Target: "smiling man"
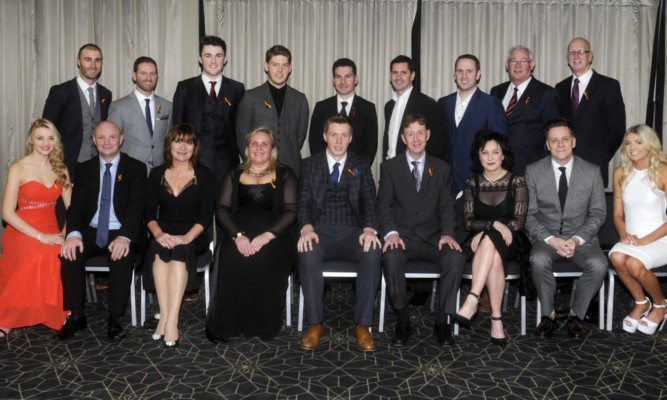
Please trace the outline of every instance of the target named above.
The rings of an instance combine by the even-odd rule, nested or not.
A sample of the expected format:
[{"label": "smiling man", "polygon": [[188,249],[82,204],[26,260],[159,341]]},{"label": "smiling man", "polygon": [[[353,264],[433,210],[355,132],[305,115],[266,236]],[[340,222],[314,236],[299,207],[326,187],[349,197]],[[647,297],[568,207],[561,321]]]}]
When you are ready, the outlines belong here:
[{"label": "smiling man", "polygon": [[529,48],[522,46],[515,46],[510,49],[505,64],[510,80],[494,87],[490,90],[490,95],[498,98],[502,103],[506,115],[510,145],[514,158],[514,166],[513,171],[517,174],[523,176],[527,165],[540,159],[546,155],[544,148],[544,139],[542,128],[545,122],[560,116],[555,89],[537,80],[532,74],[535,67],[535,61]]},{"label": "smiling man", "polygon": [[272,131],[276,140],[279,161],[293,169],[298,175],[301,158],[300,152],[307,135],[309,112],[308,103],[305,95],[289,86],[287,82],[292,71],[292,56],[290,50],[281,45],[276,45],[267,50],[265,57],[264,70],[268,78],[265,83],[248,91],[239,105],[236,126],[238,148],[244,148],[246,135],[260,126],[265,126]]},{"label": "smiling man", "polygon": [[150,57],[143,56],[135,59],[132,75],[132,80],[135,85],[135,90],[128,95],[112,103],[109,112],[108,119],[116,124],[124,138],[122,150],[132,157],[145,163],[149,172],[152,168],[163,164],[163,151],[165,136],[171,126],[171,118],[172,102],[153,94],[158,81],[158,70],[156,62]]},{"label": "smiling man", "polygon": [[356,64],[348,58],[342,58],[335,61],[332,68],[332,82],[337,94],[319,102],[315,106],[310,124],[309,145],[311,154],[315,154],[325,149],[326,144],[321,134],[324,120],[329,116],[338,113],[348,116],[353,125],[354,137],[349,149],[353,153],[366,157],[372,165],[377,151],[378,131],[377,115],[375,105],[356,94],[355,89],[359,80]]}]

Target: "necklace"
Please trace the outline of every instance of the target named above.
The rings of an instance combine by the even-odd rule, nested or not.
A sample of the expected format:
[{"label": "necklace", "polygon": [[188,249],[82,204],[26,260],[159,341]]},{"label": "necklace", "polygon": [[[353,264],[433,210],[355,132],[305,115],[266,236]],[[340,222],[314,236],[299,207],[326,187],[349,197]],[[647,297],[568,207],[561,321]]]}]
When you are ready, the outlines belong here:
[{"label": "necklace", "polygon": [[251,168],[249,168],[248,167],[247,172],[250,176],[257,177],[262,177],[270,174],[274,171],[272,170],[267,170],[263,172],[259,173],[257,173],[253,172]]},{"label": "necklace", "polygon": [[483,173],[483,175],[487,181],[491,182],[491,183],[495,182],[504,176],[504,169],[501,169],[500,173],[498,177],[494,179],[490,179],[486,174],[487,173]]}]

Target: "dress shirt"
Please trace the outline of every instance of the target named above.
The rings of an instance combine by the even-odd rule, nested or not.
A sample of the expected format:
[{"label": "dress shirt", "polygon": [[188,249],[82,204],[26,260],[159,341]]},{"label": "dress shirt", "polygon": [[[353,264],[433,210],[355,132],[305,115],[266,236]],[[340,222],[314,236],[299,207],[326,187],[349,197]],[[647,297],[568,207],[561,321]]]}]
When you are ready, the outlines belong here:
[{"label": "dress shirt", "polygon": [[394,91],[392,98],[395,102],[390,121],[388,132],[388,144],[387,159],[393,158],[396,154],[396,146],[399,136],[404,112],[413,87],[408,88],[403,94],[399,96]]},{"label": "dress shirt", "polygon": [[578,77],[575,75],[572,76],[572,81],[570,93],[571,95],[574,85],[574,79],[579,79],[579,105],[581,102],[582,96],[583,96],[593,74],[593,70],[589,69],[587,72],[582,75]]},{"label": "dress shirt", "polygon": [[332,172],[334,167],[335,163],[340,163],[339,170],[339,182],[343,174],[343,170],[346,160],[347,156],[347,152],[340,161],[335,160],[329,153],[329,151],[327,148],[326,152],[329,174],[331,175]]},{"label": "dress shirt", "polygon": [[[414,175],[414,170],[413,172],[414,167],[412,164],[413,161],[418,161],[417,167],[418,167],[419,176],[423,176],[424,167],[426,155],[426,153],[423,154],[422,157],[417,160],[411,158],[407,151],[405,153],[408,166],[412,175]],[[385,242],[392,234],[396,234],[400,236],[399,232],[394,230],[389,232],[384,236]]]},{"label": "dress shirt", "polygon": [[135,89],[134,93],[138,101],[143,115],[146,117],[145,112],[145,107],[146,103],[145,100],[148,99],[150,100],[149,106],[151,114],[151,120],[154,121],[156,113],[155,112],[155,97],[153,93],[148,97],[145,96],[137,90]]},{"label": "dress shirt", "polygon": [[347,102],[346,109],[346,115],[350,116],[351,112],[352,104],[354,100],[355,95],[354,93],[347,99],[342,99],[339,94],[336,96],[337,100],[337,109],[338,113],[341,113],[342,109],[342,104],[340,104],[344,101]]},{"label": "dress shirt", "polygon": [[517,102],[519,98],[520,99],[523,93],[528,85],[532,79],[532,75],[530,78],[519,85],[515,86],[510,80],[510,83],[508,89],[502,101],[503,107],[506,110],[510,102],[513,95],[514,89],[516,87],[518,88],[517,95]]},{"label": "dress shirt", "polygon": [[475,91],[469,95],[466,99],[461,99],[459,90],[457,93],[455,109],[455,123],[457,127],[461,121],[464,115],[468,105],[475,93],[479,89],[475,89]]},{"label": "dress shirt", "polygon": [[216,83],[214,89],[216,96],[217,97],[219,93],[221,85],[222,79],[222,74],[218,75],[217,77],[209,78],[206,74],[202,73],[201,76],[203,82],[207,93],[211,92],[210,91],[211,86],[210,82],[215,81]]},{"label": "dress shirt", "polygon": [[[96,80],[92,85],[90,85],[82,79],[80,75],[79,74],[76,79],[78,85],[81,90],[84,94],[87,102],[89,103],[89,95],[88,88],[93,88],[93,96],[97,101],[97,93],[96,86],[97,88],[97,84]],[[88,104],[92,107],[94,107],[94,105],[93,105]]]}]

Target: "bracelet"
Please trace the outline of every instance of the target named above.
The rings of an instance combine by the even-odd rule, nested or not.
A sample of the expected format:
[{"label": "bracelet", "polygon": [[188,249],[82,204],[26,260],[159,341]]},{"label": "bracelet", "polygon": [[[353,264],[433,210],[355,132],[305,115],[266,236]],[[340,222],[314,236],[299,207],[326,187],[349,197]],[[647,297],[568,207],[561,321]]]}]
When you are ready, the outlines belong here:
[{"label": "bracelet", "polygon": [[234,234],[232,238],[234,241],[245,234],[243,231],[240,231],[235,234]]}]

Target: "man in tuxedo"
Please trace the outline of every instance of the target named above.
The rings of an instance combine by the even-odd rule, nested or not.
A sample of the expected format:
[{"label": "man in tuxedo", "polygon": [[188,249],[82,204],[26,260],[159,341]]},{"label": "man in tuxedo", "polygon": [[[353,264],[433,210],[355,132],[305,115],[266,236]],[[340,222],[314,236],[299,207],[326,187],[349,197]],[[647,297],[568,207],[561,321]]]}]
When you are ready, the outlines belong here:
[{"label": "man in tuxedo", "polygon": [[440,289],[439,306],[433,334],[440,345],[449,346],[454,344],[447,317],[456,312],[456,298],[465,261],[459,245],[453,237],[456,228],[454,200],[452,192],[451,167],[445,162],[426,153],[426,145],[430,135],[425,118],[420,115],[409,115],[402,119],[401,138],[408,150],[382,164],[378,195],[378,202],[380,217],[380,232],[384,239],[383,267],[390,299],[398,317],[392,344],[399,347],[406,344],[411,334],[407,303],[405,271],[407,260],[417,258],[423,258],[437,263],[440,269]]},{"label": "man in tuxedo", "polygon": [[406,147],[400,138],[400,129],[404,115],[421,114],[426,118],[431,135],[426,149],[429,154],[442,159],[445,154],[445,144],[437,105],[433,99],[414,88],[413,83],[416,72],[414,62],[408,57],[404,55],[399,55],[390,62],[390,82],[394,91],[393,98],[386,103],[384,108],[385,124],[383,138],[383,160],[389,159],[405,151]]},{"label": "man in tuxedo", "polygon": [[355,94],[355,89],[359,81],[356,65],[353,61],[347,58],[342,58],[335,61],[332,68],[332,80],[336,95],[316,103],[310,123],[309,144],[311,156],[325,150],[327,146],[321,134],[324,120],[329,116],[338,113],[348,116],[352,123],[353,133],[353,140],[349,148],[352,153],[366,157],[372,166],[377,150],[378,128],[376,109],[374,104]]},{"label": "man in tuxedo", "polygon": [[236,127],[238,148],[244,149],[246,135],[260,126],[268,127],[272,131],[277,143],[278,159],[281,163],[291,167],[298,175],[301,158],[300,152],[307,135],[309,111],[307,99],[304,94],[287,85],[287,81],[292,71],[292,59],[291,52],[285,47],[281,45],[275,45],[266,51],[264,66],[268,79],[265,83],[248,91],[239,105]]},{"label": "man in tuxedo", "polygon": [[555,86],[561,115],[572,123],[574,132],[578,140],[577,155],[583,159],[599,166],[605,188],[608,183],[608,165],[621,144],[626,127],[625,107],[622,96],[619,82],[612,78],[602,75],[591,69],[591,65],[594,57],[590,44],[586,39],[578,37],[573,39],[568,45],[567,60],[573,75],[560,82]]},{"label": "man in tuxedo", "polygon": [[472,162],[470,158],[470,151],[475,133],[484,129],[507,134],[507,123],[505,113],[500,100],[485,93],[478,89],[478,83],[481,76],[480,62],[475,55],[465,54],[457,58],[453,75],[458,88],[457,92],[451,94],[438,100],[438,104],[447,145],[445,160],[452,165],[455,194],[463,189],[465,180],[474,174],[470,168]]},{"label": "man in tuxedo", "polygon": [[553,88],[539,81],[532,75],[535,65],[531,50],[523,46],[515,46],[510,49],[505,65],[510,80],[494,87],[490,90],[490,95],[496,97],[501,101],[506,114],[508,134],[511,148],[514,158],[514,172],[519,175],[524,176],[526,166],[546,156],[542,127],[546,121],[559,117],[560,114],[555,92]]},{"label": "man in tuxedo", "polygon": [[128,95],[112,103],[109,110],[108,120],[114,122],[119,128],[124,138],[121,150],[130,156],[145,163],[149,171],[154,167],[161,165],[164,161],[163,153],[165,136],[171,127],[170,117],[172,108],[172,102],[153,94],[158,81],[158,70],[156,62],[150,57],[143,56],[136,59],[133,66],[132,79],[136,86],[134,91]]},{"label": "man in tuxedo", "polygon": [[92,138],[94,130],[99,123],[106,120],[108,112],[112,99],[112,93],[106,88],[97,82],[102,72],[103,58],[101,49],[97,45],[90,43],[82,46],[79,51],[76,61],[79,72],[77,77],[69,81],[51,87],[44,108],[42,117],[54,123],[60,133],[64,151],[66,165],[71,177],[75,176],[76,165],[86,161],[97,154]]},{"label": "man in tuxedo", "polygon": [[301,234],[298,242],[300,278],[304,295],[308,321],[310,325],[300,344],[303,349],[311,350],[317,347],[324,332],[324,308],[323,304],[324,284],[322,273],[322,263],[327,260],[345,259],[358,264],[354,313],[355,333],[360,351],[373,351],[377,348],[368,328],[373,322],[374,302],[381,275],[381,244],[376,235],[378,220],[375,187],[368,159],[347,151],[352,139],[352,126],[348,117],[336,113],[324,122],[324,139],[328,145],[326,150],[303,160],[299,187],[298,218]]},{"label": "man in tuxedo", "polygon": [[129,296],[134,260],[134,247],[138,240],[142,222],[144,195],[147,178],[146,165],[119,151],[124,138],[114,123],[106,121],[99,124],[95,130],[93,140],[99,155],[82,164],[76,174],[71,204],[67,212],[67,238],[61,250],[61,273],[64,303],[63,308],[71,311],[64,325],[55,335],[60,340],[66,340],[74,336],[75,332],[86,328],[87,320],[84,311],[86,273],[85,264],[91,257],[101,254],[106,255],[109,267],[109,292],[108,337],[113,340],[123,338],[126,334],[119,320],[125,312]]},{"label": "man in tuxedo", "polygon": [[573,155],[574,148],[578,144],[570,123],[564,119],[556,119],[547,122],[544,128],[547,149],[552,154],[528,166],[525,176],[529,192],[529,205],[525,226],[532,243],[530,258],[533,279],[541,305],[542,319],[536,331],[538,336],[549,336],[555,328],[554,296],[556,291],[556,282],[551,264],[558,259],[569,259],[584,271],[578,282],[573,303],[568,316],[567,328],[572,336],[579,337],[585,334],[580,317],[585,315],[591,300],[600,287],[606,274],[608,262],[599,245],[597,234],[606,217],[606,206],[602,181],[598,166]]},{"label": "man in tuxedo", "polygon": [[227,171],[239,165],[239,151],[236,140],[235,127],[237,110],[245,91],[244,84],[223,76],[223,69],[227,61],[225,41],[215,36],[204,36],[200,39],[198,60],[203,69],[201,75],[179,82],[173,98],[173,111],[172,116],[173,124],[187,122],[194,126],[201,142],[200,163],[213,172],[217,182],[221,183]]}]

